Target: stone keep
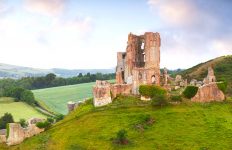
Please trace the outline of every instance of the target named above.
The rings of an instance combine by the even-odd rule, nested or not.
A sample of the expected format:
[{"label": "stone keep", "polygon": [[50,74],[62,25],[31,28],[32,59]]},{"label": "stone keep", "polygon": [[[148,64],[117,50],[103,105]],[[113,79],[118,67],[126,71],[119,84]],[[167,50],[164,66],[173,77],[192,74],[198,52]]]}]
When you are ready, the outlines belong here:
[{"label": "stone keep", "polygon": [[105,81],[102,81],[98,80],[97,79],[96,84],[93,88],[93,92],[94,100],[93,99],[94,103],[94,107],[95,105],[96,107],[106,105],[112,102],[111,98],[110,89],[111,86],[109,82]]},{"label": "stone keep", "polygon": [[132,93],[135,94],[139,94],[138,89],[139,85],[144,84],[151,84],[160,85],[160,51],[161,41],[159,33],[147,32],[143,35],[138,36],[131,33],[128,36],[128,40],[127,45],[126,52],[118,52],[117,55],[116,79],[116,84],[130,84],[132,88]]}]

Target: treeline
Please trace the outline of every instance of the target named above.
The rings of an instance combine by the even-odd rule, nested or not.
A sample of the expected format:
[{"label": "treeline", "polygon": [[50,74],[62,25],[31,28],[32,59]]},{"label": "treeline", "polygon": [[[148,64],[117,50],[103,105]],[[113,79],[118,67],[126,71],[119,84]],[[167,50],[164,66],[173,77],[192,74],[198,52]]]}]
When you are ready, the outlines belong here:
[{"label": "treeline", "polygon": [[100,73],[92,74],[88,73],[84,75],[80,73],[78,76],[74,77],[67,78],[57,77],[55,74],[51,73],[45,76],[39,77],[27,77],[19,79],[1,79],[0,82],[0,96],[3,96],[7,93],[6,90],[10,89],[11,91],[12,87],[17,87],[26,89],[30,90],[37,89],[52,87],[77,84],[82,83],[84,83],[93,82],[97,80],[108,80],[116,78],[114,73],[108,74],[104,74]]}]

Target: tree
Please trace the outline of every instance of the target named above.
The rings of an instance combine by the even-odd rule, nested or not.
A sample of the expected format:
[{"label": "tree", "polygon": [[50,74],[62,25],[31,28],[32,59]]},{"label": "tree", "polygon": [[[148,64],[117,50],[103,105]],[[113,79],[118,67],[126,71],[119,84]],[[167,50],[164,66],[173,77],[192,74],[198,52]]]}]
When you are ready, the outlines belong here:
[{"label": "tree", "polygon": [[0,119],[0,129],[6,129],[7,124],[10,123],[14,123],[14,121],[13,116],[9,113],[5,113],[4,116],[3,115]]},{"label": "tree", "polygon": [[35,103],[35,101],[34,94],[29,90],[24,90],[21,95],[21,99],[20,97],[21,100],[26,102],[26,103],[30,104],[30,105]]},{"label": "tree", "polygon": [[45,76],[46,80],[47,81],[51,82],[52,81],[56,78],[56,75],[52,73],[50,73]]},{"label": "tree", "polygon": [[78,77],[83,77],[83,74],[81,73],[79,73]]}]

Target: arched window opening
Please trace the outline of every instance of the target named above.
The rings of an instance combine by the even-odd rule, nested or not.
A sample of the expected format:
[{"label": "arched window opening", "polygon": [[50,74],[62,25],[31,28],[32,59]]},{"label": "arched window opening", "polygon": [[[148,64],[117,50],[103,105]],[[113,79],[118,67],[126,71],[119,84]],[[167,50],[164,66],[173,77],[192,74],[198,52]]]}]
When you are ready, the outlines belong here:
[{"label": "arched window opening", "polygon": [[154,74],[151,78],[152,84],[156,84],[156,79]]}]

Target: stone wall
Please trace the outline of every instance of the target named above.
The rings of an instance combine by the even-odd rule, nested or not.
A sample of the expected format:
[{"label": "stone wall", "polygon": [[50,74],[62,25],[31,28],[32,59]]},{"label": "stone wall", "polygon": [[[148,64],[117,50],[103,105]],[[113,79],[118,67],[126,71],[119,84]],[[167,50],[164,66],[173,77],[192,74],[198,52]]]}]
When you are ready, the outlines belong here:
[{"label": "stone wall", "polygon": [[24,130],[19,123],[10,123],[9,126],[9,135],[7,139],[7,145],[15,145],[21,143],[25,138],[25,132]]},{"label": "stone wall", "polygon": [[6,136],[7,132],[6,134],[6,129],[1,129],[0,132],[0,143],[6,143]]},{"label": "stone wall", "polygon": [[93,88],[93,92],[94,100],[93,100],[95,108],[96,107],[106,105],[112,102],[111,97],[110,91],[111,87],[110,83],[106,81],[102,81],[98,80],[97,79],[96,84]]},{"label": "stone wall", "polygon": [[217,87],[217,83],[216,82],[212,82],[214,83],[211,83],[204,85],[200,87],[199,88],[197,93],[191,100],[191,101],[198,102],[204,102],[219,101],[223,101],[225,98],[225,96],[221,90]]},{"label": "stone wall", "polygon": [[4,135],[0,135],[0,143],[5,143],[10,146],[11,145],[15,145],[19,144],[24,141],[24,139],[31,137],[40,133],[44,131],[44,129],[39,129],[41,128],[36,127],[36,123],[44,120],[42,119],[37,118],[33,118],[28,121],[28,127],[23,129],[19,123],[9,123],[9,135],[7,139],[6,136],[6,132]]},{"label": "stone wall", "polygon": [[115,84],[111,86],[112,99],[113,98],[114,98],[119,94],[127,95],[131,93],[132,87],[132,85],[126,84]]}]

